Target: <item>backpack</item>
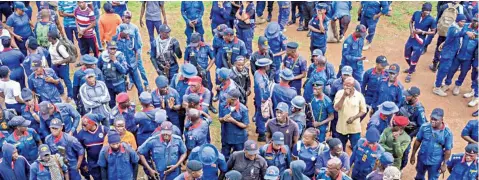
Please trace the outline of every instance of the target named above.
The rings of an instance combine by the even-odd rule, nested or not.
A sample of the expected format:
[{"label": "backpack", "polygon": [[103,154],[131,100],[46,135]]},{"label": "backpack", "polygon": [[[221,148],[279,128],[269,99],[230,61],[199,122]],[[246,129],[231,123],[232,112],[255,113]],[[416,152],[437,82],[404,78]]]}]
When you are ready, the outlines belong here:
[{"label": "backpack", "polygon": [[438,21],[437,26],[437,31],[440,36],[446,36],[448,29],[455,21],[458,14],[458,10],[456,9],[461,5],[458,3],[454,5],[451,3],[447,3],[448,6],[444,11],[442,15]]},{"label": "backpack", "polygon": [[[70,40],[62,38],[59,38],[59,43],[56,48],[56,50],[60,57],[64,58],[66,61],[67,59],[66,63],[75,63],[78,57],[78,53],[79,54],[76,47]],[[62,56],[60,52],[59,54],[59,47],[63,45],[66,49],[67,53],[70,55],[69,57],[65,59],[66,58]]]},{"label": "backpack", "polygon": [[39,22],[40,23],[37,23],[35,30],[35,36],[36,34],[38,44],[43,47],[47,47],[49,46],[48,35],[49,30],[50,32],[51,22],[49,22],[45,24],[43,24]]}]

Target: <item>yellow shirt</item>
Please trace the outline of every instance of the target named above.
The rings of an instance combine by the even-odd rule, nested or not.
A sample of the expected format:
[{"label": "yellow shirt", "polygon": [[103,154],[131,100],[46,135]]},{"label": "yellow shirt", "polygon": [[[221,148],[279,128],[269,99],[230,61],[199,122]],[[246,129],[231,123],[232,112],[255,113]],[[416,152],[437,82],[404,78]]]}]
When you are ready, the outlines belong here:
[{"label": "yellow shirt", "polygon": [[[343,104],[342,109],[338,110],[338,120],[336,130],[339,133],[344,134],[342,135],[360,133],[361,131],[361,125],[360,120],[359,118],[355,120],[354,120],[352,124],[347,124],[347,120],[351,117],[356,115],[360,112],[366,112],[366,105],[364,96],[359,92],[355,91],[352,97],[346,97]],[[336,93],[334,101],[334,104],[338,103],[341,99],[344,93],[344,90],[341,90]]]},{"label": "yellow shirt", "polygon": [[[126,131],[125,135],[121,137],[121,141],[128,144],[132,147],[132,149],[136,151],[137,149],[137,144],[134,136],[131,132],[127,131]],[[108,145],[108,136],[106,136],[104,140],[103,146],[104,145]]]}]

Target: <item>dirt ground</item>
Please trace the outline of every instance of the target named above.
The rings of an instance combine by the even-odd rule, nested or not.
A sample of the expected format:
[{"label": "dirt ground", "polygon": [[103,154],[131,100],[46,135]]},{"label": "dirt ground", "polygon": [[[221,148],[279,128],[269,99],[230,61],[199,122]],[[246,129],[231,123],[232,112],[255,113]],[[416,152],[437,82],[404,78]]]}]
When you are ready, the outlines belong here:
[{"label": "dirt ground", "polygon": [[[417,72],[413,75],[413,79],[411,83],[404,83],[405,74],[400,74],[399,78],[405,88],[416,86],[421,89],[420,101],[425,107],[428,118],[433,108],[439,107],[445,109],[445,121],[454,134],[454,144],[453,153],[463,152],[466,144],[464,140],[460,137],[460,132],[466,124],[468,120],[472,119],[471,114],[477,108],[470,108],[466,106],[469,99],[462,98],[462,94],[469,92],[471,83],[470,76],[467,77],[464,84],[461,89],[461,96],[456,96],[440,97],[432,94],[433,82],[435,78],[435,74],[428,69],[428,65],[432,62],[433,54],[436,43],[436,38],[431,44],[426,54],[422,55],[420,61],[417,66]],[[393,2],[393,17],[381,17],[376,30],[376,34],[371,49],[363,52],[363,56],[366,56],[370,61],[364,65],[366,70],[374,66],[375,58],[380,55],[386,56],[391,64],[398,63],[402,69],[408,67],[404,59],[404,45],[408,37],[409,33],[408,29],[401,28],[397,25],[405,26],[414,11],[420,10],[421,2]],[[154,80],[157,75],[149,59],[148,50],[149,52],[148,33],[146,27],[141,28],[139,25],[140,2],[130,2],[128,5],[134,16],[131,21],[140,28],[143,42],[143,62],[147,72],[150,84],[150,88],[155,89]],[[171,36],[175,37],[179,40],[181,47],[185,47],[184,22],[180,15],[179,2],[166,2],[166,10],[168,23],[172,29]],[[299,53],[304,57],[309,59],[309,44],[310,40],[306,35],[305,31],[300,32],[296,31],[297,24],[288,26],[284,34],[288,37],[288,41],[295,41],[300,44]],[[341,58],[341,51],[342,43],[330,43],[327,48],[327,52],[326,56],[329,62],[334,63],[337,73]],[[212,38],[210,24],[208,19],[211,6],[211,2],[205,2],[205,13],[203,17],[205,32],[205,41],[211,44]],[[249,139],[257,140],[254,124],[251,120],[254,114],[253,93],[249,98],[248,105],[250,118],[249,135]],[[215,121],[211,128],[211,136],[216,147],[220,148],[220,125],[216,120],[217,116],[213,115]],[[357,24],[357,3],[353,3],[352,20],[346,35],[351,34]],[[255,32],[255,36],[252,49],[256,51],[257,37],[264,34],[264,30],[267,24],[256,25]],[[415,167],[409,164],[403,171],[403,179],[413,179],[415,175]],[[274,4],[273,21],[277,21],[277,3]],[[129,93],[134,100],[138,105],[137,94],[134,90]],[[363,127],[363,136],[368,120],[362,122]],[[75,69],[72,65],[71,74]],[[214,67],[211,73],[215,74]],[[180,60],[181,65],[184,60]],[[144,174],[142,172],[139,177]]]}]

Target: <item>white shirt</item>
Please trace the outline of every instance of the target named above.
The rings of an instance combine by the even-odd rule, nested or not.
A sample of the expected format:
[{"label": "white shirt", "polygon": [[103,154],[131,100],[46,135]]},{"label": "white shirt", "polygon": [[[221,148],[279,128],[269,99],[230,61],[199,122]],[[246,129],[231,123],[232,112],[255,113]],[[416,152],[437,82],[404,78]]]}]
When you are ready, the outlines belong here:
[{"label": "white shirt", "polygon": [[[65,47],[66,46],[60,46],[58,49],[58,53],[57,51],[57,47],[59,44],[59,40],[56,40],[58,41],[54,44],[52,44],[50,45],[48,50],[50,54],[51,58],[52,64],[55,64],[55,62],[63,60],[65,59],[62,57],[68,58],[70,56],[67,51]],[[65,62],[64,64],[61,65],[65,65]],[[61,53],[61,57],[60,55]]]},{"label": "white shirt", "polygon": [[15,96],[19,96],[20,98],[21,92],[20,84],[17,82],[13,80],[6,81],[0,80],[0,92],[3,92],[5,96],[5,103],[8,104],[14,104],[18,103],[15,98]]},{"label": "white shirt", "polygon": [[[2,29],[2,31],[0,35],[0,37],[6,36],[11,38],[11,36],[8,30],[4,29]],[[2,44],[0,42],[0,52],[3,51],[4,48]]]}]

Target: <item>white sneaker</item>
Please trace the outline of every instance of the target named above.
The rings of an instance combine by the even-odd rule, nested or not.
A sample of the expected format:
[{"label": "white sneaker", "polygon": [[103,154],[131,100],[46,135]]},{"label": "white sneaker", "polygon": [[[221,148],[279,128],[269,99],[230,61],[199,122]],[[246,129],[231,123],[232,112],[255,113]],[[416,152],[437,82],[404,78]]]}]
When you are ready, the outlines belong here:
[{"label": "white sneaker", "polygon": [[449,85],[443,85],[440,87],[442,91],[447,92],[449,89]]},{"label": "white sneaker", "polygon": [[446,97],[447,95],[448,94],[441,89],[441,88],[436,87],[433,89],[433,93],[437,95],[442,97]]},{"label": "white sneaker", "polygon": [[473,97],[475,93],[474,90],[471,90],[471,92],[466,93],[462,96],[465,98],[469,98]]},{"label": "white sneaker", "polygon": [[370,48],[371,44],[368,42],[366,42],[363,47],[363,51],[368,50]]},{"label": "white sneaker", "polygon": [[474,97],[468,104],[469,107],[473,107],[476,106],[479,102],[479,97]]},{"label": "white sneaker", "polygon": [[453,89],[452,95],[453,94],[455,96],[457,96],[460,92],[460,86],[455,86]]}]

